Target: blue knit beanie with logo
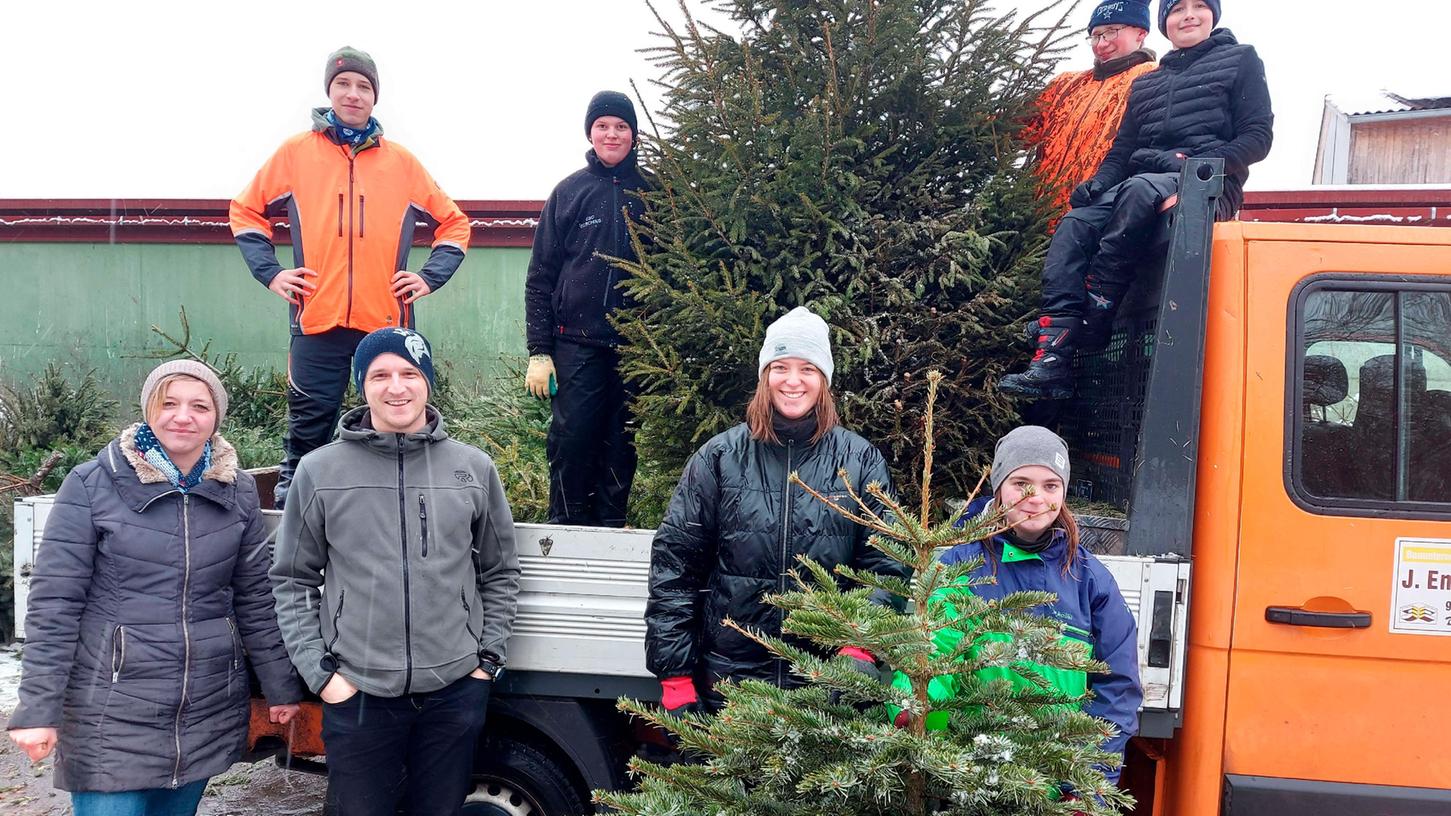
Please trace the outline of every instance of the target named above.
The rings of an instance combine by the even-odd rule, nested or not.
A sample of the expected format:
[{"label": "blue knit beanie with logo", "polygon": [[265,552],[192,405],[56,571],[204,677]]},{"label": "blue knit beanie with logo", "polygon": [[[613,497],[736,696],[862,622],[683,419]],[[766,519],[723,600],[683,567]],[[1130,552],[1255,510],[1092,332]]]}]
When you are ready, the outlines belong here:
[{"label": "blue knit beanie with logo", "polygon": [[1095,8],[1090,18],[1087,29],[1090,33],[1096,27],[1111,25],[1126,25],[1149,30],[1151,16],[1147,0],[1106,0]]},{"label": "blue knit beanie with logo", "polygon": [[[1186,0],[1160,0],[1158,19],[1160,32],[1167,37],[1167,19],[1170,13],[1177,4]],[[1221,16],[1221,0],[1202,0],[1211,10],[1213,17],[1212,27],[1218,26]]]},{"label": "blue knit beanie with logo", "polygon": [[374,331],[361,340],[353,355],[353,367],[354,381],[359,394],[364,394],[364,383],[368,369],[378,356],[385,353],[394,353],[421,371],[427,381],[431,395],[435,387],[434,367],[430,344],[423,335],[411,329],[396,327],[389,327]]}]

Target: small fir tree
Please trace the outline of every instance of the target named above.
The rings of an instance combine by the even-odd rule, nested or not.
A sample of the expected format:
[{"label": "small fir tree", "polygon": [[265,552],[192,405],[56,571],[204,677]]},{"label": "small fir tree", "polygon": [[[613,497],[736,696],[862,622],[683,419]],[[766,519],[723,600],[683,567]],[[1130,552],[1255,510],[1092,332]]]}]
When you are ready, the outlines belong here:
[{"label": "small fir tree", "polygon": [[[1098,747],[1114,726],[1078,711],[1079,700],[1056,690],[1027,664],[1093,672],[1104,668],[1064,640],[1061,624],[1028,611],[1053,600],[1051,593],[1025,592],[988,602],[965,592],[953,598],[961,616],[949,615],[938,592],[953,585],[968,586],[976,564],[943,565],[935,551],[995,534],[1005,529],[1002,512],[964,521],[932,523],[930,512],[934,404],[942,376],[935,371],[927,376],[926,425],[920,511],[915,513],[874,483],[863,489],[891,510],[879,517],[852,487],[853,509],[826,498],[793,476],[794,483],[875,533],[871,546],[914,569],[916,579],[908,582],[838,566],[834,574],[803,558],[796,591],[767,597],[766,602],[785,610],[782,631],[792,642],[735,627],[786,661],[805,685],[787,691],[757,680],[720,685],[726,707],[715,716],[689,715],[677,719],[652,706],[624,699],[620,708],[666,729],[696,763],[663,765],[636,757],[629,766],[641,783],[637,793],[599,792],[596,799],[623,813],[641,816],[794,816],[806,814],[908,816],[931,813],[977,816],[1116,813],[1132,799],[1108,783],[1099,768],[1118,760]],[[830,657],[846,646],[863,647],[910,680],[910,694],[855,670],[849,657]],[[962,695],[945,703],[928,698],[930,679],[955,674]],[[875,591],[910,599],[912,612],[901,612],[870,601]],[[980,671],[1015,670],[1027,683],[983,679]],[[941,654],[939,634],[952,630],[961,635],[959,647]],[[926,720],[939,711],[948,719],[944,730],[927,731]],[[884,702],[909,713],[899,728]],[[1066,801],[1059,792],[1065,784],[1080,794],[1078,801]]]},{"label": "small fir tree", "polygon": [[1013,404],[985,386],[1022,357],[1021,323],[1033,307],[1047,217],[1022,160],[1018,133],[1063,47],[1063,17],[996,11],[989,0],[718,0],[710,6],[741,32],[732,36],[699,23],[682,0],[686,23],[678,30],[658,15],[665,43],[651,55],[663,72],[663,121],[640,149],[658,184],[638,233],[638,262],[622,264],[633,308],[619,315],[623,371],[639,387],[640,449],[653,466],[675,474],[700,442],[736,423],[755,384],[756,357],[767,323],[797,305],[809,305],[832,325],[836,365],[834,388],[845,422],[878,445],[902,477],[921,468],[920,432],[926,389],[918,374],[933,360],[945,366],[939,443],[945,456],[975,467],[987,464],[977,452],[1018,421]]}]

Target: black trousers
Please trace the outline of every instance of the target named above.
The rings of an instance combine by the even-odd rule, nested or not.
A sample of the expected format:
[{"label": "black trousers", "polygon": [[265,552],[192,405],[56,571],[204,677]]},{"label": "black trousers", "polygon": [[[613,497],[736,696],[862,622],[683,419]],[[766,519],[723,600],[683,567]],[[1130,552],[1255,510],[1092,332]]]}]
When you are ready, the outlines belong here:
[{"label": "black trousers", "polygon": [[314,335],[292,335],[288,357],[288,412],[283,461],[274,493],[275,507],[282,509],[298,461],[305,455],[332,440],[352,371],[352,357],[365,332],[352,329],[338,328]]},{"label": "black trousers", "polygon": [[1051,240],[1043,272],[1041,314],[1054,317],[1111,318],[1133,280],[1144,253],[1149,250],[1158,223],[1160,205],[1178,191],[1179,175],[1174,173],[1139,174],[1110,189],[1086,206],[1072,209],[1061,220]]},{"label": "black trousers", "polygon": [[399,805],[411,816],[456,816],[469,792],[476,745],[485,722],[492,681],[465,677],[437,691],[387,698],[360,693],[338,705],[323,704],[323,730],[328,772],[328,797],[337,812],[346,816],[394,816]]},{"label": "black trousers", "polygon": [[634,421],[629,409],[630,392],[619,373],[619,353],[613,348],[585,345],[557,339],[553,353],[557,390],[552,400],[552,419],[546,440],[550,473],[549,523],[617,527],[624,526],[628,498],[638,462],[634,444]]}]

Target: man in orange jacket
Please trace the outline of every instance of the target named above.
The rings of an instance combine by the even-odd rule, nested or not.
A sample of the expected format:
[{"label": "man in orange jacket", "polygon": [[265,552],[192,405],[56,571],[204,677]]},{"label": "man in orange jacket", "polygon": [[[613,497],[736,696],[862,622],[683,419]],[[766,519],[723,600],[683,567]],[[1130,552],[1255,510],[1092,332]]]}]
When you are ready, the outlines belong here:
[{"label": "man in orange jacket", "polygon": [[[415,328],[413,303],[444,285],[462,263],[472,231],[468,219],[410,152],[384,137],[381,126],[371,115],[380,91],[376,66],[369,54],[346,46],[328,57],[323,84],[332,106],[313,110],[313,128],[284,142],[230,206],[230,227],[253,277],[289,303],[291,337],[288,356],[289,406],[285,453],[275,494],[277,508],[282,508],[298,459],[331,439],[348,382],[353,353],[363,336],[389,326]],[[431,253],[417,273],[406,269],[414,231],[421,218],[436,222]],[[284,217],[290,230],[293,267],[284,269],[276,257],[270,218]]]},{"label": "man in orange jacket", "polygon": [[1025,138],[1035,154],[1035,171],[1039,179],[1041,195],[1052,198],[1056,212],[1068,210],[1070,193],[1077,185],[1094,174],[1110,148],[1126,107],[1129,89],[1135,78],[1156,68],[1156,53],[1144,47],[1150,24],[1150,9],[1142,0],[1108,0],[1097,5],[1088,23],[1088,37],[1094,56],[1094,67],[1089,71],[1065,72],[1052,80],[1037,101],[1038,112],[1025,130]]}]

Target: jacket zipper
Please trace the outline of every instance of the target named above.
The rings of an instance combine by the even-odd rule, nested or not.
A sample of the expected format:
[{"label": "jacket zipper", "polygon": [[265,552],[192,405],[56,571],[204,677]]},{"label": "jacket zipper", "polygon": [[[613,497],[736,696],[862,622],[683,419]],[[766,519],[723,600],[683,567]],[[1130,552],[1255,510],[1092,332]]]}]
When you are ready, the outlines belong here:
[{"label": "jacket zipper", "polygon": [[426,558],[428,554],[428,531],[426,505],[424,495],[420,492],[419,499],[419,515],[421,534],[421,547],[422,557]]},{"label": "jacket zipper", "polygon": [[351,328],[351,310],[353,303],[354,279],[354,248],[352,238],[352,209],[351,205],[354,189],[355,173],[355,158],[350,152],[348,156],[349,166],[349,179],[347,196],[348,200],[349,233],[347,242],[348,276],[348,303],[345,318],[344,325]]},{"label": "jacket zipper", "polygon": [[402,694],[410,694],[412,673],[411,632],[411,593],[409,563],[409,544],[406,528],[406,498],[404,490],[404,465],[403,434],[397,434],[398,468],[398,495],[400,514],[400,537],[402,553],[404,629],[405,645],[405,683]]},{"label": "jacket zipper", "polygon": [[188,614],[188,600],[191,563],[190,542],[189,495],[183,493],[183,541],[184,563],[183,583],[181,601],[181,617],[184,651],[183,672],[181,693],[174,724],[174,739],[176,756],[171,786],[175,790],[179,785],[179,775],[182,758],[181,736],[182,716],[186,704],[189,682],[190,658],[190,644]]},{"label": "jacket zipper", "polygon": [[336,657],[333,653],[333,648],[339,637],[339,624],[341,612],[345,601],[345,588],[339,590],[338,601],[332,620],[332,624],[334,628],[334,633],[332,638],[328,643],[326,647],[327,654]]},{"label": "jacket zipper", "polygon": [[[612,176],[612,205],[611,214],[613,250],[620,258],[627,254],[622,251],[620,242],[621,219],[614,216],[621,216],[619,196],[620,188],[620,180],[618,176]],[[602,300],[602,308],[608,309],[610,298],[615,282],[615,267],[611,262],[607,267],[607,279]]]},{"label": "jacket zipper", "polygon": [[358,237],[361,239],[365,236],[366,221],[365,212],[366,198],[365,194],[359,194],[359,201]]},{"label": "jacket zipper", "polygon": [[471,607],[466,598],[466,593],[467,587],[461,587],[460,596],[461,602],[466,613],[465,626],[467,632],[475,642],[479,650],[482,651],[482,643],[480,634],[475,634],[471,627]]},{"label": "jacket zipper", "polygon": [[[788,438],[785,477],[783,484],[783,517],[782,521],[780,573],[778,577],[778,592],[785,592],[786,573],[789,568],[788,562],[789,548],[789,535],[791,511],[790,490],[790,475],[792,471],[792,458],[794,442]],[[783,661],[777,658],[776,663],[777,680],[775,684],[779,687],[784,687],[784,670]],[[778,611],[784,622],[784,612]]]},{"label": "jacket zipper", "polygon": [[343,237],[344,233],[344,193],[339,191],[338,195],[337,218],[337,237]]},{"label": "jacket zipper", "polygon": [[232,638],[234,650],[233,660],[231,668],[234,672],[239,668],[240,658],[240,642],[236,625],[232,618],[229,615],[226,619]]},{"label": "jacket zipper", "polygon": [[112,683],[118,682],[121,671],[124,666],[125,648],[125,641],[124,626],[119,625],[113,630]]}]

